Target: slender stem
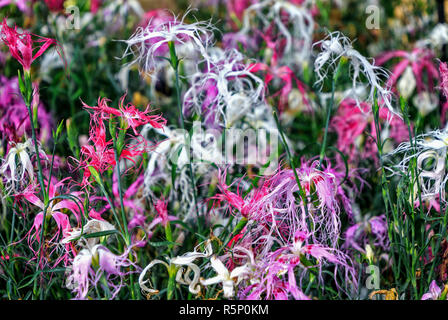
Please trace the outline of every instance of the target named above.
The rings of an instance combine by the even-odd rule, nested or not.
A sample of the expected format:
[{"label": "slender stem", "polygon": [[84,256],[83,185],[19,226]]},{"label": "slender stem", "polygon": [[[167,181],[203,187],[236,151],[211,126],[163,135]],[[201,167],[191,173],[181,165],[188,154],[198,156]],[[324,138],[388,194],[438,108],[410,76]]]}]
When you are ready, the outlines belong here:
[{"label": "slender stem", "polygon": [[[174,42],[169,43],[170,52],[171,60],[170,58],[171,65],[175,73],[175,80],[177,103],[178,110],[180,117],[181,123],[181,127],[185,134],[186,151],[189,156],[188,166],[192,189],[193,189],[193,196],[196,214],[199,221],[199,211],[197,203],[197,191],[193,168],[192,166],[190,152],[190,140],[185,130],[185,122],[182,110],[181,101],[181,97],[179,75],[179,60],[176,54]],[[199,231],[201,233],[201,223],[198,223]]]},{"label": "slender stem", "polygon": [[50,185],[51,183],[51,179],[53,168],[55,155],[56,145],[56,141],[54,141],[54,143],[52,153],[52,158],[50,168],[49,176],[48,180],[49,180],[47,187],[47,192],[45,193],[49,194]]},{"label": "slender stem", "polygon": [[327,140],[329,125],[332,111],[334,103],[335,83],[335,80],[333,76],[332,85],[331,100],[327,107],[324,136],[319,159],[319,164],[321,164],[325,156],[326,147],[327,145]]},{"label": "slender stem", "polygon": [[347,62],[346,58],[342,57],[339,61],[338,65],[334,73],[333,74],[332,81],[331,98],[329,103],[327,106],[326,119],[325,124],[325,128],[322,146],[321,149],[319,161],[319,165],[321,165],[324,158],[327,145],[328,130],[329,128],[330,121],[331,115],[334,105],[335,86],[339,77],[340,72],[342,68]]},{"label": "slender stem", "polygon": [[287,153],[288,161],[293,171],[296,182],[299,188],[299,192],[301,199],[302,199],[305,211],[305,214],[308,215],[308,200],[306,194],[303,189],[297,173],[297,171],[290,150],[283,132],[283,130],[278,118],[278,117],[275,111],[274,111],[273,115],[276,122],[277,128],[280,133],[280,135],[282,139],[282,141]]},{"label": "slender stem", "polygon": [[43,173],[41,161],[39,152],[39,148],[36,136],[35,131],[33,120],[32,112],[31,108],[29,104],[27,104],[27,108],[28,110],[31,128],[32,134],[32,139],[34,143],[35,151],[37,159],[38,173],[38,179],[41,189],[41,193],[45,203],[46,202],[49,201],[48,200],[46,196],[45,187],[43,177]]},{"label": "slender stem", "polygon": [[[23,99],[27,108],[31,128],[32,138],[34,145],[37,160],[38,172],[38,179],[40,187],[40,191],[44,202],[44,209],[43,215],[41,236],[39,245],[38,258],[36,268],[36,272],[40,271],[39,270],[39,265],[41,257],[43,244],[45,238],[46,216],[46,210],[48,206],[48,199],[44,184],[42,167],[39,150],[39,147],[36,136],[33,118],[33,113],[31,107],[31,101],[28,97],[32,97],[32,87],[30,75],[29,73],[25,73],[25,88],[26,92],[22,92]],[[38,276],[36,276],[34,280],[33,292],[36,299],[39,293],[40,289],[41,288],[37,289],[37,280]]]},{"label": "slender stem", "polygon": [[128,231],[127,222],[124,204],[123,197],[122,187],[121,184],[121,177],[120,168],[119,157],[116,144],[116,139],[114,136],[113,140],[114,144],[114,151],[116,167],[117,179],[118,189],[120,201],[122,222],[125,235],[127,241],[126,245],[129,246],[131,242],[131,239]]}]

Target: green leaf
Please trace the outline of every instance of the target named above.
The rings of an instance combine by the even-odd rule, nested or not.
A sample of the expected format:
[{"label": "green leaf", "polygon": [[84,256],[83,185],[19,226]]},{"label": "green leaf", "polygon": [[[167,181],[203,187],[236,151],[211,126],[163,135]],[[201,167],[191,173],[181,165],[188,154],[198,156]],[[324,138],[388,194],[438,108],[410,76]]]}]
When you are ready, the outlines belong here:
[{"label": "green leaf", "polygon": [[166,241],[156,242],[148,241],[148,245],[149,244],[155,247],[169,246],[171,245],[173,246],[180,245],[179,243],[170,241]]},{"label": "green leaf", "polygon": [[80,236],[86,239],[91,238],[101,237],[110,235],[118,233],[118,231],[116,230],[108,230],[104,231],[98,232],[86,234]]}]

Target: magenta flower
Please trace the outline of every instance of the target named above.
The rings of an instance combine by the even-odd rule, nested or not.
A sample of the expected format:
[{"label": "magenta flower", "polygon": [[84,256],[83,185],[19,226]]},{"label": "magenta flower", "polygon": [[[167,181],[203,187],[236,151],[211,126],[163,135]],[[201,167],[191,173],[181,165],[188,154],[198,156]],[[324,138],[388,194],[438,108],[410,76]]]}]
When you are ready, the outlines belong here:
[{"label": "magenta flower", "polygon": [[310,243],[310,233],[302,230],[298,230],[294,232],[294,241],[285,245],[274,251],[268,252],[265,256],[257,258],[252,278],[251,284],[240,290],[239,297],[242,299],[254,300],[252,299],[287,299],[291,297],[298,300],[308,300],[311,298],[305,294],[301,287],[302,281],[306,276],[310,267],[318,270],[318,283],[323,283],[322,270],[330,265],[335,268],[335,275],[340,272],[346,277],[346,287],[342,288],[337,281],[335,276],[334,280],[337,287],[342,290],[348,291],[357,288],[357,283],[356,272],[350,258],[338,249],[328,247],[318,244],[314,244]]},{"label": "magenta flower", "polygon": [[[387,83],[388,86],[393,87],[398,83],[398,87],[400,94],[406,98],[410,97],[416,85],[418,93],[425,91],[433,91],[434,86],[433,81],[438,78],[438,71],[433,61],[434,59],[434,54],[431,50],[419,48],[418,47],[409,52],[398,50],[385,53],[376,58],[375,65],[381,65],[394,58],[401,58],[400,62],[393,67],[392,74]],[[426,73],[427,86],[425,89],[425,82],[424,77]],[[398,80],[401,76],[402,84]]]},{"label": "magenta flower", "polygon": [[440,89],[441,89],[444,96],[448,99],[448,67],[446,63],[444,62],[440,62],[439,66],[440,78]]},{"label": "magenta flower", "polygon": [[[17,77],[9,79],[0,75],[0,138],[6,141],[21,142],[23,137],[26,133],[30,136],[31,125],[29,119],[28,110],[20,95]],[[51,116],[46,110],[42,102],[37,103],[38,113],[38,117],[39,129],[36,134],[41,142],[46,142],[50,135],[53,124],[53,120]]]},{"label": "magenta flower", "polygon": [[0,8],[11,4],[15,4],[22,12],[26,13],[30,11],[28,6],[29,0],[0,0]]},{"label": "magenta flower", "polygon": [[345,233],[345,241],[344,248],[353,248],[365,254],[366,252],[365,248],[369,244],[382,249],[383,250],[388,250],[390,244],[388,237],[388,228],[386,219],[385,215],[373,217],[366,221],[358,223],[348,228]]},{"label": "magenta flower", "polygon": [[[336,113],[333,117],[330,124],[330,129],[336,132],[338,136],[337,143],[337,148],[347,156],[350,163],[356,164],[362,159],[375,159],[377,162],[377,148],[375,140],[371,139],[376,136],[376,130],[370,104],[364,102],[360,103],[352,99],[345,99],[340,104]],[[381,107],[379,114],[380,121],[383,128],[382,133],[389,135],[382,139],[389,138],[397,144],[407,140],[409,136],[407,127],[403,120],[396,117],[392,117],[392,113],[385,107]],[[390,144],[384,146],[390,149]],[[369,133],[371,137],[365,134]]]},{"label": "magenta flower", "polygon": [[46,4],[50,11],[56,11],[54,12],[62,11],[64,8],[64,1],[66,0],[44,0],[45,4]]},{"label": "magenta flower", "polygon": [[225,2],[229,19],[229,22],[233,30],[237,30],[238,26],[236,22],[241,23],[242,19],[243,19],[244,11],[252,4],[257,1],[251,0],[229,0]]},{"label": "magenta flower", "polygon": [[0,33],[0,38],[3,43],[8,46],[11,54],[23,67],[26,72],[30,72],[32,62],[42,55],[50,46],[55,45],[61,58],[63,58],[62,48],[56,40],[35,35],[25,31],[21,32],[17,32],[17,25],[13,28],[8,26],[5,18],[0,26],[1,26]]},{"label": "magenta flower", "polygon": [[138,135],[136,128],[144,125],[149,124],[151,127],[161,129],[165,126],[167,121],[160,115],[152,115],[148,114],[153,111],[151,110],[149,104],[144,111],[138,110],[133,104],[129,103],[126,105],[124,105],[125,94],[120,100],[120,106],[119,104],[120,114],[121,118],[126,122],[126,128],[127,130],[130,126],[133,130],[135,135]]},{"label": "magenta flower", "polygon": [[421,300],[439,300],[442,293],[442,289],[438,286],[435,280],[433,280],[430,285],[429,290],[429,291],[422,296]]},{"label": "magenta flower", "polygon": [[276,61],[277,60],[273,58],[271,62],[271,67],[263,63],[255,63],[250,66],[250,71],[255,73],[261,71],[266,72],[265,79],[265,87],[268,88],[269,83],[274,82],[278,79],[282,81],[281,89],[271,95],[273,97],[279,96],[280,97],[278,105],[278,108],[280,112],[284,111],[288,105],[289,97],[290,94],[293,89],[293,80],[296,87],[302,96],[302,103],[307,106],[309,106],[309,102],[306,97],[307,95],[305,85],[295,76],[293,71],[287,66],[278,66]]},{"label": "magenta flower", "polygon": [[[132,213],[132,217],[128,224],[128,229],[130,230],[138,226],[143,226],[145,222],[146,218],[145,214],[145,209],[141,199],[139,199],[136,195],[143,184],[144,176],[139,176],[127,189],[123,194],[123,202],[125,209]],[[117,175],[115,171],[113,175],[113,180],[112,189],[114,198],[112,200],[116,207],[120,207],[120,200],[118,187]],[[101,205],[101,210],[96,214],[100,216],[110,209],[109,203],[105,203],[104,205]],[[96,202],[97,200],[106,201],[106,197],[94,196],[90,197],[90,201]]]},{"label": "magenta flower", "polygon": [[[31,187],[15,197],[22,197],[32,204],[38,207],[40,210],[35,217],[33,225],[27,234],[29,248],[36,254],[32,248],[32,244],[36,240],[40,241],[40,235],[44,217],[48,219],[52,218],[56,222],[57,230],[49,241],[51,243],[57,239],[61,233],[63,238],[70,235],[71,226],[70,221],[70,217],[67,213],[61,212],[64,210],[74,214],[78,223],[80,222],[82,211],[82,200],[77,202],[73,200],[63,199],[55,199],[56,196],[63,193],[62,191],[68,178],[58,181],[53,178],[51,182],[47,182],[46,187],[48,187],[48,183],[50,183],[48,190],[49,203],[46,209],[42,200],[37,197],[38,190]],[[67,263],[67,259],[68,249],[67,252],[59,257],[53,265],[56,265],[63,260]],[[70,194],[78,199],[81,192],[71,192]],[[65,245],[67,249],[69,245]]]},{"label": "magenta flower", "polygon": [[[94,110],[91,115],[89,141],[92,143],[81,146],[81,159],[78,161],[80,169],[84,169],[84,176],[82,184],[86,185],[91,174],[89,167],[93,168],[101,174],[115,167],[116,163],[112,139],[107,140],[104,121],[110,121],[110,117],[120,117],[125,124],[126,128],[132,127],[136,135],[138,135],[136,128],[145,124],[158,128],[162,128],[167,121],[159,115],[148,115],[149,108],[142,112],[139,111],[132,105],[123,106],[124,96],[120,99],[120,109],[109,107],[107,98],[99,98],[97,106],[90,106],[83,104],[84,108]],[[126,159],[135,164],[137,158],[145,152],[146,146],[146,142],[140,139],[136,144],[129,144],[125,146],[120,155],[120,159]]]},{"label": "magenta flower", "polygon": [[85,104],[84,105],[85,108],[93,110],[100,115],[102,120],[108,120],[110,116],[117,117],[121,118],[125,123],[125,129],[132,128],[135,135],[139,135],[135,128],[148,124],[154,128],[163,128],[166,124],[166,119],[159,115],[152,115],[148,114],[153,111],[151,110],[149,104],[143,112],[138,109],[131,103],[124,105],[124,101],[126,97],[126,93],[120,98],[119,105],[119,109],[114,108],[108,106],[109,99],[105,98],[98,98],[98,105],[92,107]]}]

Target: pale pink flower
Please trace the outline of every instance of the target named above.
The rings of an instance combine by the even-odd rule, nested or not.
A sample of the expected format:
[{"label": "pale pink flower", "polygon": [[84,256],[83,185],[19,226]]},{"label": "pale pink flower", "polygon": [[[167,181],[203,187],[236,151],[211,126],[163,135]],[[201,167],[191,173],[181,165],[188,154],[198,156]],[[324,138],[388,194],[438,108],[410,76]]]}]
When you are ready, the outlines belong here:
[{"label": "pale pink flower", "polygon": [[422,296],[421,300],[439,300],[440,297],[442,293],[442,289],[438,286],[435,280],[433,280],[430,285],[429,290],[429,291]]}]

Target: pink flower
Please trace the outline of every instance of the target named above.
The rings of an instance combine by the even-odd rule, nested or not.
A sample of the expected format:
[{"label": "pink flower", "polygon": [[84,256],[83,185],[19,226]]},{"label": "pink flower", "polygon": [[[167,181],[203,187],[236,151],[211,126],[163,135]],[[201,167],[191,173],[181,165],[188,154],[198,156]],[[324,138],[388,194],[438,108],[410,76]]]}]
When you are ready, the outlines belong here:
[{"label": "pink flower", "polygon": [[[74,259],[66,281],[66,286],[76,293],[76,299],[85,299],[91,286],[97,286],[102,277],[104,276],[106,284],[111,291],[111,299],[114,299],[124,284],[123,277],[131,272],[138,272],[140,268],[132,263],[129,259],[129,253],[134,245],[130,247],[121,255],[114,254],[107,248],[101,245],[96,245],[92,248],[86,248],[81,250]],[[125,272],[123,269],[127,268],[132,265],[137,270]],[[117,285],[115,279],[121,279]]]},{"label": "pink flower", "polygon": [[164,227],[166,226],[169,221],[173,221],[179,219],[175,216],[169,215],[168,212],[167,208],[168,204],[164,199],[157,199],[156,203],[155,203],[154,207],[157,213],[157,215],[146,228],[148,236],[149,237],[151,237],[153,233],[153,229],[159,224],[160,224]]},{"label": "pink flower", "polygon": [[15,4],[22,12],[27,13],[30,11],[28,5],[29,0],[0,0],[0,8],[11,4]]},{"label": "pink flower", "polygon": [[[132,127],[137,135],[136,128],[144,124],[148,124],[160,128],[164,125],[166,120],[159,116],[154,116],[148,115],[149,109],[143,112],[139,112],[134,106],[130,105],[124,107],[123,104],[124,95],[121,100],[120,109],[109,107],[107,103],[109,100],[106,98],[98,98],[98,106],[90,106],[83,104],[84,108],[94,110],[91,115],[89,141],[92,143],[81,146],[81,160],[76,160],[79,164],[79,169],[84,169],[84,176],[82,184],[86,185],[91,174],[89,167],[92,167],[101,174],[108,170],[112,169],[116,166],[115,155],[113,147],[113,139],[107,140],[106,135],[106,129],[104,121],[110,121],[110,117],[121,117],[128,127]],[[137,143],[125,145],[120,154],[120,159],[126,159],[133,163],[145,152],[146,146],[146,141],[139,140]]]},{"label": "pink flower", "polygon": [[439,66],[440,78],[440,89],[441,89],[444,96],[448,99],[448,67],[446,63],[444,62],[440,62]]},{"label": "pink flower", "polygon": [[92,118],[91,123],[90,136],[89,138],[90,144],[82,146],[80,152],[81,158],[79,162],[80,164],[80,168],[84,169],[84,173],[83,184],[85,185],[91,174],[88,168],[90,166],[97,170],[100,174],[112,168],[116,165],[115,160],[114,151],[112,148],[112,140],[107,141],[105,127],[103,121],[104,120]]},{"label": "pink flower", "polygon": [[[413,89],[416,84],[418,93],[425,91],[433,91],[434,86],[433,84],[434,80],[438,78],[438,74],[437,69],[433,62],[434,58],[434,54],[431,50],[419,48],[418,47],[409,52],[399,50],[387,52],[379,56],[375,61],[376,65],[382,65],[386,62],[394,58],[401,58],[400,62],[395,65],[392,70],[392,74],[387,83],[391,87],[396,84],[400,76],[404,77],[406,75],[405,70],[412,70],[412,74],[409,74],[410,77],[414,76],[414,79],[404,79],[405,83],[401,86],[404,92],[400,92],[401,95],[408,97],[412,94]],[[425,88],[424,72],[426,69],[427,84],[427,88]]]},{"label": "pink flower", "polygon": [[166,119],[159,115],[150,115],[151,110],[149,104],[144,111],[138,110],[133,104],[129,103],[126,105],[124,105],[124,101],[126,94],[120,100],[120,106],[119,104],[120,114],[121,118],[125,120],[127,130],[130,126],[133,130],[135,135],[139,135],[138,134],[135,128],[148,124],[154,128],[162,129],[166,124]]},{"label": "pink flower", "polygon": [[[27,108],[23,100],[20,96],[17,77],[9,79],[3,76],[0,76],[0,138],[6,141],[21,142],[26,132],[28,136],[31,136],[31,126]],[[44,142],[49,138],[53,124],[53,120],[43,104],[40,101],[37,105],[38,111],[38,117],[39,129],[36,134],[39,139]]]},{"label": "pink flower", "polygon": [[254,73],[262,71],[266,72],[265,83],[266,88],[268,88],[269,83],[274,82],[278,79],[281,80],[281,89],[274,93],[272,97],[280,96],[278,108],[280,112],[285,110],[288,105],[289,96],[293,88],[293,81],[296,87],[302,95],[302,103],[307,106],[309,106],[309,102],[307,98],[306,87],[295,75],[292,69],[288,65],[279,66],[279,61],[282,55],[282,51],[284,50],[284,44],[278,45],[278,40],[272,40],[272,36],[261,34],[261,36],[265,41],[268,48],[272,50],[273,54],[270,62],[270,66],[262,62],[251,64],[249,70]]},{"label": "pink flower", "polygon": [[100,8],[103,1],[104,0],[91,0],[90,3],[90,11],[94,14],[96,14],[99,9]]},{"label": "pink flower", "polygon": [[429,291],[422,296],[421,300],[437,300],[439,299],[442,292],[442,290],[437,284],[435,280],[433,280],[430,285],[429,290]]},{"label": "pink flower", "polygon": [[308,106],[309,103],[306,97],[306,92],[305,85],[295,76],[293,71],[289,67],[285,65],[280,67],[275,64],[271,68],[267,64],[261,63],[255,63],[250,66],[250,71],[254,73],[261,71],[266,71],[265,81],[265,85],[267,89],[269,84],[279,78],[282,82],[281,89],[271,95],[274,97],[279,96],[280,98],[278,108],[280,112],[285,110],[288,104],[289,96],[293,88],[293,80],[297,88],[302,95],[302,103]]},{"label": "pink flower", "polygon": [[[338,136],[337,143],[337,148],[346,155],[348,156],[348,161],[353,164],[357,164],[360,159],[377,159],[376,135],[376,130],[370,104],[366,103],[359,103],[355,100],[351,99],[345,99],[340,104],[336,114],[332,119],[330,125],[330,129],[336,131]],[[387,132],[388,134],[387,138],[391,138],[397,144],[407,140],[409,136],[407,127],[403,120],[396,117],[392,117],[392,113],[385,107],[381,107],[379,113],[380,120],[382,129],[382,133]],[[388,130],[383,130],[386,126]]]},{"label": "pink flower", "polygon": [[345,233],[345,241],[344,248],[354,248],[360,252],[365,253],[365,247],[369,244],[383,249],[384,250],[388,250],[389,246],[388,229],[387,223],[385,215],[375,216],[366,221],[358,223],[348,228]]},{"label": "pink flower", "polygon": [[143,112],[138,109],[131,103],[124,105],[124,101],[126,96],[126,94],[120,98],[119,109],[114,108],[108,106],[109,99],[105,98],[98,98],[98,105],[93,107],[84,104],[85,108],[91,109],[100,114],[102,119],[105,120],[109,119],[110,116],[114,116],[119,117],[124,121],[126,126],[124,129],[132,128],[135,135],[139,135],[135,128],[148,124],[154,128],[163,128],[166,124],[166,119],[159,115],[152,115],[148,114],[153,110],[150,110],[149,104]]},{"label": "pink flower", "polygon": [[[50,46],[55,45],[61,58],[63,58],[62,48],[56,40],[35,35],[25,31],[21,32],[21,33],[17,31],[17,25],[13,28],[8,26],[5,18],[0,26],[1,26],[0,33],[0,38],[3,43],[8,46],[11,54],[23,67],[28,73],[34,60],[41,56]],[[36,39],[32,39],[33,35]]]},{"label": "pink flower", "polygon": [[44,0],[44,1],[51,12],[52,11],[62,11],[64,8],[64,1],[66,0]]},{"label": "pink flower", "polygon": [[158,199],[155,205],[155,209],[158,215],[158,216],[161,220],[161,224],[165,227],[167,224],[169,220],[168,217],[167,202],[162,199]]},{"label": "pink flower", "polygon": [[250,5],[254,3],[254,0],[229,0],[227,1],[226,2],[227,12],[230,17],[231,18],[229,22],[234,30],[235,30],[239,29],[235,22],[235,20],[242,21],[244,13],[244,12]]},{"label": "pink flower", "polygon": [[[142,186],[144,177],[140,176],[131,184],[123,195],[123,201],[124,207],[134,214],[128,224],[129,231],[137,226],[143,226],[146,219],[145,214],[144,216],[145,210],[144,205],[138,202],[142,202],[136,195],[140,187]],[[112,199],[116,207],[120,207],[120,200],[118,188],[117,174],[114,171],[113,178],[113,183],[112,188],[114,199]],[[100,216],[108,210],[110,210],[110,206],[108,202],[101,206],[101,210],[96,214]],[[90,197],[90,201],[98,201],[96,200],[106,201],[106,197],[100,197],[94,196]]]},{"label": "pink flower", "polygon": [[[51,182],[47,182],[46,187],[48,187],[48,183],[50,183],[48,190],[49,203],[44,214],[45,206],[43,201],[36,196],[38,191],[30,187],[26,191],[16,196],[23,197],[32,204],[38,207],[41,211],[35,216],[33,225],[27,234],[29,247],[32,249],[32,244],[35,240],[39,240],[44,217],[47,219],[50,217],[56,222],[57,227],[57,231],[49,241],[50,243],[56,240],[61,232],[63,237],[68,236],[71,229],[70,221],[70,217],[67,213],[63,213],[62,210],[67,210],[75,215],[77,222],[80,223],[82,211],[82,200],[77,201],[65,199],[54,199],[59,195],[67,191],[62,191],[68,178],[58,181],[53,178]],[[65,260],[67,263],[67,253],[59,257],[53,265],[57,265],[61,260]],[[70,193],[74,198],[79,198],[81,192],[72,192]],[[39,263],[43,263],[40,260]]]}]

